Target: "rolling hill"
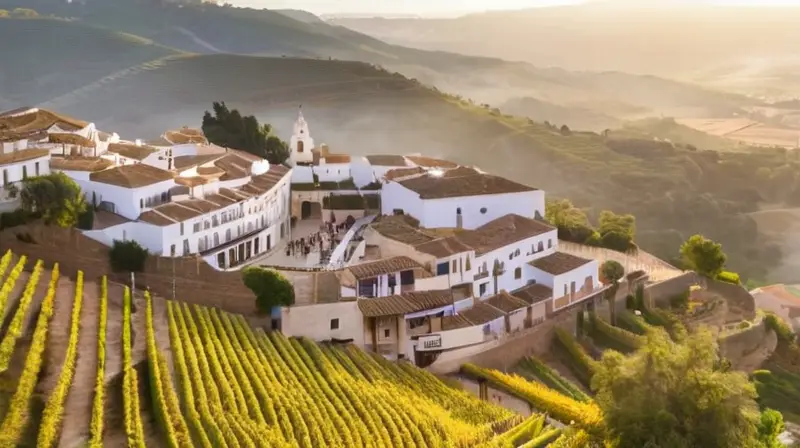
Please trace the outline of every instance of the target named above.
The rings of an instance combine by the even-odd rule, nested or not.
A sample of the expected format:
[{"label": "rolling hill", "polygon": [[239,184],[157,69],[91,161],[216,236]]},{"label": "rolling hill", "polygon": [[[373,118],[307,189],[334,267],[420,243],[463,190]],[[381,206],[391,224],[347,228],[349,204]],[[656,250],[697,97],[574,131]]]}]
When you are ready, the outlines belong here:
[{"label": "rolling hill", "polygon": [[640,4],[623,1],[599,1],[576,5],[474,14],[452,19],[409,19],[343,18],[330,21],[399,45],[526,61],[544,66],[557,66],[572,70],[619,70],[631,73],[650,74],[672,78],[691,79],[757,93],[766,93],[764,83],[768,75],[780,74],[782,79],[768,78],[776,93],[790,94],[796,83],[784,68],[798,65],[793,43],[800,37],[796,24],[800,18],[800,8],[746,8],[673,4],[674,2],[651,2]]},{"label": "rolling hill", "polygon": [[[64,2],[49,0],[0,0],[0,9],[33,8],[41,14],[68,17],[79,22],[139,35],[165,46],[192,53],[207,54],[220,53],[353,60],[377,64],[448,92],[452,92],[497,107],[509,100],[528,97],[564,108],[552,117],[567,114],[567,118],[576,117],[579,124],[585,112],[609,115],[617,119],[638,119],[644,116],[661,115],[697,118],[729,116],[757,103],[744,97],[724,94],[697,86],[658,78],[619,73],[573,72],[556,68],[541,67],[525,62],[510,62],[491,57],[465,56],[460,54],[423,50],[390,44],[344,27],[324,22],[303,11],[283,10],[260,10],[230,7],[178,5],[147,0],[110,0],[106,2]],[[537,117],[550,112],[546,109],[526,108],[526,115]]]},{"label": "rolling hill", "polygon": [[[670,260],[683,239],[696,232],[723,242],[733,267],[747,277],[769,278],[770,268],[780,263],[780,250],[758,233],[752,219],[742,214],[757,210],[757,202],[764,198],[778,205],[791,200],[797,189],[797,167],[787,163],[785,154],[766,150],[757,155],[709,153],[657,142],[646,136],[625,136],[607,139],[598,134],[574,132],[562,134],[560,129],[470,103],[368,63],[320,59],[274,58],[227,54],[187,55],[159,47],[167,56],[122,71],[110,66],[107,74],[85,75],[71,66],[86,52],[70,43],[78,34],[99,32],[80,23],[48,20],[0,21],[0,29],[20,23],[13,35],[62,54],[62,62],[45,58],[29,59],[25,72],[32,74],[30,83],[0,84],[1,97],[33,98],[39,101],[15,101],[13,107],[33,104],[96,122],[101,129],[118,132],[125,138],[153,138],[166,129],[183,125],[198,126],[203,112],[216,100],[274,125],[284,139],[302,103],[316,141],[329,144],[333,150],[355,154],[420,152],[473,165],[546,190],[551,197],[568,197],[595,216],[604,208],[637,215],[638,242],[647,250]],[[64,86],[50,90],[48,100],[38,93],[35,78],[47,77],[56,72]],[[16,60],[15,46],[2,48],[4,60]],[[33,24],[64,33],[40,34]],[[153,45],[130,40],[130,45],[149,48]]]}]

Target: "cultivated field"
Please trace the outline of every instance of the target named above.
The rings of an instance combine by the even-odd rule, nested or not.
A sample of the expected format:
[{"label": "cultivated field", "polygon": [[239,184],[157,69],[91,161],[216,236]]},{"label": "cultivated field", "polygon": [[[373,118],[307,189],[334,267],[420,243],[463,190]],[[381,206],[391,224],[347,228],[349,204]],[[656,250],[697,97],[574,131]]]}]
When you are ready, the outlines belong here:
[{"label": "cultivated field", "polygon": [[800,129],[780,128],[758,122],[745,118],[737,118],[735,119],[675,119],[678,123],[709,134],[719,136],[749,144],[761,146],[780,146],[792,148],[796,147],[800,136]]},{"label": "cultivated field", "polygon": [[251,328],[243,316],[203,307],[132,294],[129,288],[99,280],[93,283],[79,273],[74,280],[59,275],[58,266],[48,266],[8,252],[0,260],[0,304],[4,312],[0,342],[0,446],[72,447],[76,446],[267,447],[544,447],[561,436],[561,430],[548,425],[543,414],[524,416],[482,400],[406,362],[396,363],[349,346],[326,345]]}]

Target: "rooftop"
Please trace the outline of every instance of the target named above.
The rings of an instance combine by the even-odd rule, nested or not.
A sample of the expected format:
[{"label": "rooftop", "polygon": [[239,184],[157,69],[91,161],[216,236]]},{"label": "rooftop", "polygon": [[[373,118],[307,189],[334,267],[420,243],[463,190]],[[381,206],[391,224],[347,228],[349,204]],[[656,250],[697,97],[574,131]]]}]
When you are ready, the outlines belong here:
[{"label": "rooftop", "polygon": [[452,237],[440,238],[414,246],[415,249],[421,252],[440,258],[448,257],[448,256],[473,250],[474,249],[463,242],[456,236]]},{"label": "rooftop", "polygon": [[394,180],[402,178],[409,176],[417,175],[426,173],[427,171],[425,168],[417,166],[418,167],[396,168],[388,171],[384,174],[384,178],[388,180]]},{"label": "rooftop", "polygon": [[551,288],[543,284],[533,283],[511,292],[511,295],[526,302],[527,303],[532,305],[552,298],[553,292]]},{"label": "rooftop", "polygon": [[361,299],[358,300],[358,306],[362,313],[366,317],[377,317],[398,315],[402,315],[452,305],[453,301],[452,293],[449,289],[447,290],[415,291],[402,294],[379,298]]},{"label": "rooftop", "polygon": [[164,170],[142,163],[131,164],[91,173],[90,180],[126,188],[137,188],[173,179],[174,175],[172,172]]},{"label": "rooftop", "polygon": [[448,316],[442,316],[442,331],[446,331],[473,326],[473,324],[469,321],[460,315],[452,315]]},{"label": "rooftop", "polygon": [[505,316],[505,313],[494,307],[484,302],[477,302],[474,306],[459,313],[462,317],[473,325],[479,325],[484,324]]},{"label": "rooftop", "polygon": [[540,270],[553,275],[558,275],[566,273],[594,261],[563,252],[554,252],[554,253],[530,262],[528,264]]},{"label": "rooftop", "polygon": [[404,156],[398,155],[367,155],[365,157],[370,164],[376,166],[396,166],[400,167],[409,165],[407,161]]},{"label": "rooftop", "polygon": [[156,146],[167,147],[172,146],[172,143],[164,138],[163,136],[159,136],[159,137],[152,139],[146,140],[144,143],[147,145]]},{"label": "rooftop", "polygon": [[85,128],[89,123],[52,112],[47,110],[30,107],[26,107],[0,113],[0,134],[7,132],[18,133],[28,133],[33,132],[46,131],[55,125],[60,129],[64,131],[76,131]]},{"label": "rooftop", "polygon": [[416,245],[425,243],[436,239],[436,236],[427,233],[423,230],[418,228],[418,222],[411,217],[406,215],[391,215],[389,216],[382,216],[371,224],[371,228],[378,233],[388,238],[410,245]]},{"label": "rooftop", "polygon": [[45,149],[24,149],[21,150],[0,154],[0,165],[8,165],[12,164],[49,156],[50,154],[49,150]]},{"label": "rooftop", "polygon": [[501,292],[488,298],[484,302],[505,313],[509,313],[521,309],[525,308],[530,305],[525,301],[512,295],[505,291],[499,291]]},{"label": "rooftop", "polygon": [[325,161],[326,164],[343,164],[350,163],[351,159],[350,155],[344,154],[328,154],[322,157]]},{"label": "rooftop", "polygon": [[202,130],[185,127],[179,129],[166,131],[162,137],[173,145],[186,144],[207,144],[208,141],[202,131]]},{"label": "rooftop", "polygon": [[443,198],[512,193],[535,191],[536,189],[501,177],[480,172],[473,168],[459,167],[438,173],[428,172],[427,174],[399,181],[401,185],[419,194],[422,199],[439,199]]},{"label": "rooftop", "polygon": [[390,258],[359,264],[353,265],[347,268],[352,274],[356,280],[360,280],[375,277],[386,274],[422,267],[419,263],[408,257],[404,256],[398,256]]},{"label": "rooftop", "polygon": [[108,151],[131,159],[142,160],[148,156],[158,151],[158,149],[154,147],[146,145],[137,145],[133,143],[110,143],[108,146]]},{"label": "rooftop", "polygon": [[422,167],[431,168],[455,168],[459,165],[453,162],[441,159],[434,158],[422,156],[420,155],[416,156],[410,155],[412,156],[405,156],[408,160],[417,165]]},{"label": "rooftop", "polygon": [[78,171],[86,171],[93,172],[107,169],[114,165],[112,161],[98,157],[70,156],[63,157],[53,156],[50,160],[50,165],[51,169]]},{"label": "rooftop", "polygon": [[525,239],[555,230],[555,228],[544,222],[514,214],[508,214],[491,221],[476,229],[462,232],[453,237],[475,250],[477,255],[481,255]]},{"label": "rooftop", "polygon": [[173,158],[173,166],[175,170],[185,170],[217,160],[225,156],[225,153],[219,154],[192,155],[178,156]]},{"label": "rooftop", "polygon": [[58,144],[63,144],[76,145],[84,147],[93,148],[96,146],[95,142],[80,135],[71,133],[50,133],[48,136],[49,143]]}]

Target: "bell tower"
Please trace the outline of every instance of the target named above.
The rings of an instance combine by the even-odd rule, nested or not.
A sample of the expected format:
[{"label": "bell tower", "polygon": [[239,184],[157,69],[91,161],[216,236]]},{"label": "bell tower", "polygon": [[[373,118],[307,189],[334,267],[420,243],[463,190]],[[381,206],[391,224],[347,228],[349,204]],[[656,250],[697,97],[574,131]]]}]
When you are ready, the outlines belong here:
[{"label": "bell tower", "polygon": [[311,137],[308,125],[302,113],[302,106],[299,106],[298,117],[294,125],[293,134],[290,141],[290,151],[291,149],[290,159],[293,165],[308,163],[313,162],[313,156],[311,151],[314,147],[314,141]]}]

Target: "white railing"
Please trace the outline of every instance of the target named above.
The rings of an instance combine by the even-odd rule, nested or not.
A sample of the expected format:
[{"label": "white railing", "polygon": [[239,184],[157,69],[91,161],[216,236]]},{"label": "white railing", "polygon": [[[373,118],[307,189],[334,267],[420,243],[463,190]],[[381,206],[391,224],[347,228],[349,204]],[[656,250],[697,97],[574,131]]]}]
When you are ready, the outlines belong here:
[{"label": "white railing", "polygon": [[345,257],[349,244],[358,232],[365,226],[371,223],[376,217],[376,215],[370,215],[357,219],[351,227],[346,233],[341,242],[336,247],[331,254],[328,265],[328,268],[333,269],[344,266],[346,263]]}]

